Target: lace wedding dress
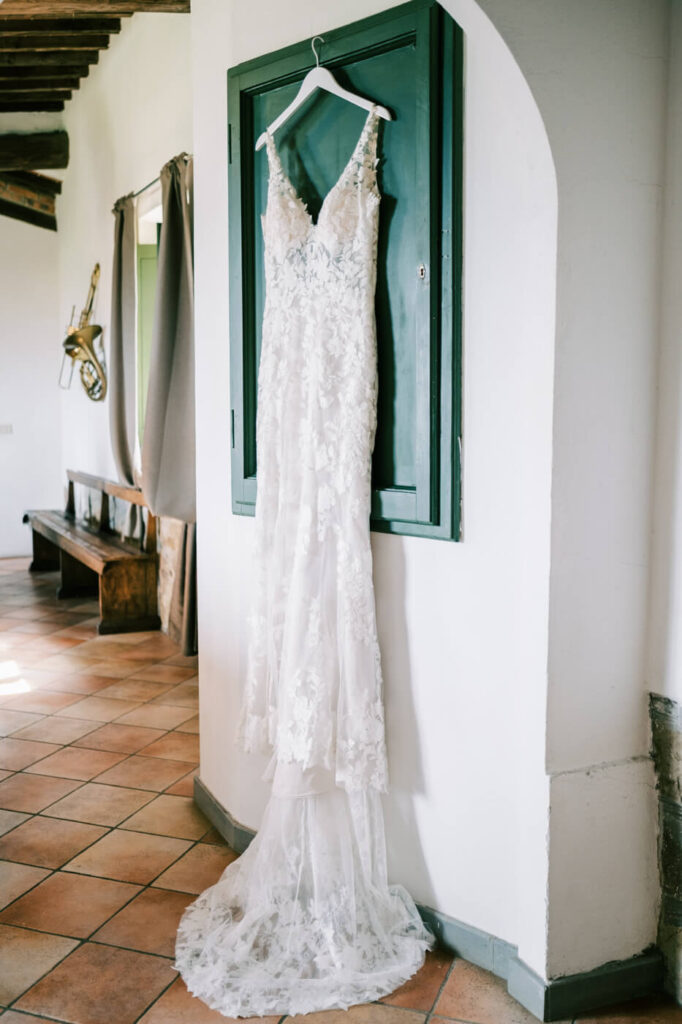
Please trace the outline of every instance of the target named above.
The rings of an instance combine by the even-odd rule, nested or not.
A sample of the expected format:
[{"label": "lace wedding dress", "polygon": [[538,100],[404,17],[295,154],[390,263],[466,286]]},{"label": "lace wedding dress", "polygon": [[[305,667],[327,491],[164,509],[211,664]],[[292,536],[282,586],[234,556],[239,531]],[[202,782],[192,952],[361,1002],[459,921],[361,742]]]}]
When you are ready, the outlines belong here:
[{"label": "lace wedding dress", "polygon": [[240,732],[245,750],[271,753],[272,794],[260,830],[246,852],[186,910],[178,931],[175,962],[192,993],[228,1017],[304,1013],[370,1001],[390,993],[417,971],[432,940],[406,890],[388,885],[381,796],[387,784],[380,660],[376,628],[369,532],[371,455],[375,433],[377,390],[374,303],[379,197],[376,181],[378,116],[371,110],[350,161],[324,201],[316,224],[286,175],[271,136],[266,137],[270,174],[264,229],[266,293],[258,395],[258,494],[256,512],[256,601],[251,626],[250,654]]}]

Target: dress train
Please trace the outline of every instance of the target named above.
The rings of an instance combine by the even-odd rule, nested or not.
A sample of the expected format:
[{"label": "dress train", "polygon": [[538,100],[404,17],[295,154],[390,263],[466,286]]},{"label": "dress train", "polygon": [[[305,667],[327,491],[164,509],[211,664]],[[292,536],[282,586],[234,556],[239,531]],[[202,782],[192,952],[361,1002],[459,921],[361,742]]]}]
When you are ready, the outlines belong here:
[{"label": "dress train", "polygon": [[178,931],[175,962],[190,991],[214,1009],[230,1017],[304,1013],[368,1002],[393,992],[419,969],[433,940],[404,887],[387,885],[382,800],[376,791],[349,792],[336,788],[319,794],[301,797],[272,796],[260,830],[245,853],[226,869],[218,883],[205,891],[185,912]]}]

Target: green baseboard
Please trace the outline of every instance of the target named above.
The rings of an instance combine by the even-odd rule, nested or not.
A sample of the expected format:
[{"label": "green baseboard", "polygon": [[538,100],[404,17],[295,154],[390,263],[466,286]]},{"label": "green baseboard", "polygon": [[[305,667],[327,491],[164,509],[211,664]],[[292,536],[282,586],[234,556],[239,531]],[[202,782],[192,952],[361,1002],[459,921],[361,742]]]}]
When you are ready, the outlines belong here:
[{"label": "green baseboard", "polygon": [[[499,938],[426,906],[418,906],[421,915],[433,932],[439,945],[455,955],[487,970],[506,981],[509,994],[542,1022],[572,1019],[576,1015],[660,991],[663,983],[663,961],[660,951],[655,947],[627,960],[607,963],[591,971],[553,979],[547,981],[538,976],[518,955],[517,947]],[[198,776],[194,781],[194,801],[230,846],[240,853],[246,849],[255,835],[254,831],[238,823],[213,795]]]},{"label": "green baseboard", "polygon": [[254,831],[238,823],[214,796],[197,775],[194,780],[194,802],[225,840],[230,847],[238,853],[242,853],[248,846],[255,835]]}]

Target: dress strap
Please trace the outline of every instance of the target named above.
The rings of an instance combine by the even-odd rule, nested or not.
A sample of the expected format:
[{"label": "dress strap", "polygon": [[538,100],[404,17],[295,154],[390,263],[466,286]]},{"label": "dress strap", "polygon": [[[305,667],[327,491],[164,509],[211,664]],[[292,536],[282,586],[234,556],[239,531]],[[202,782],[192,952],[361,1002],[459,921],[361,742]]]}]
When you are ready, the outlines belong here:
[{"label": "dress strap", "polygon": [[265,133],[265,141],[266,151],[271,171],[272,170],[281,166],[276,148],[274,142],[274,140],[269,130],[266,129]]},{"label": "dress strap", "polygon": [[288,182],[279,154],[272,135],[267,129],[265,135],[265,142],[269,168],[269,180],[273,181],[276,179],[284,182]]},{"label": "dress strap", "polygon": [[358,142],[352,159],[353,173],[356,181],[364,186],[374,189],[376,184],[376,170],[378,162],[377,154],[379,118],[376,106],[372,106],[370,110]]},{"label": "dress strap", "polygon": [[379,118],[376,105],[371,108],[363,133],[365,136],[364,144],[361,149],[362,161],[369,169],[376,170],[377,162],[378,130],[379,126]]}]

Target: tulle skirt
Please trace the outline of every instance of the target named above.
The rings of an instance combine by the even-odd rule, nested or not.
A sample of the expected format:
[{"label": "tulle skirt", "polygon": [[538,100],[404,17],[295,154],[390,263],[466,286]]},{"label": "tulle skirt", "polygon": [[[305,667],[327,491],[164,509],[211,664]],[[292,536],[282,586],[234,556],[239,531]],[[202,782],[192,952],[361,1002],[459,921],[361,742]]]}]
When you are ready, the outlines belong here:
[{"label": "tulle skirt", "polygon": [[190,992],[214,1009],[230,1017],[306,1013],[373,1001],[395,990],[418,970],[434,938],[424,925],[410,896],[401,886],[388,886],[381,796],[374,790],[351,793],[335,788],[309,796],[271,796],[260,831],[244,854],[226,869],[219,881],[187,908],[179,926],[176,947],[176,964]]}]

